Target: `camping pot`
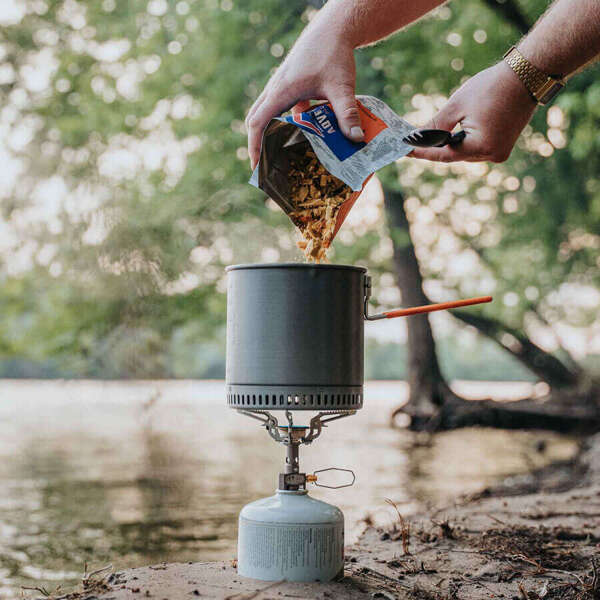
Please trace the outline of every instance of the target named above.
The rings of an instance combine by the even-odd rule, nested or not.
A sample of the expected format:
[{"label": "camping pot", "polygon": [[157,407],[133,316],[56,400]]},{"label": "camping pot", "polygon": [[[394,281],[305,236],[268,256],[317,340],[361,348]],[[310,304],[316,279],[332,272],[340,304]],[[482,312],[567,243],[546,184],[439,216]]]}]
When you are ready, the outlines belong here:
[{"label": "camping pot", "polygon": [[369,278],[365,268],[343,265],[287,263],[237,265],[228,267],[227,318],[227,349],[226,380],[228,404],[232,407],[255,410],[276,409],[311,410],[351,410],[361,408],[363,400],[364,354],[364,308]]},{"label": "camping pot", "polygon": [[228,406],[250,410],[297,410],[342,411],[360,409],[363,401],[364,357],[364,321],[399,317],[491,301],[491,296],[389,311],[373,315],[368,314],[368,303],[371,293],[371,280],[365,268],[338,264],[270,263],[228,266],[226,385]]}]

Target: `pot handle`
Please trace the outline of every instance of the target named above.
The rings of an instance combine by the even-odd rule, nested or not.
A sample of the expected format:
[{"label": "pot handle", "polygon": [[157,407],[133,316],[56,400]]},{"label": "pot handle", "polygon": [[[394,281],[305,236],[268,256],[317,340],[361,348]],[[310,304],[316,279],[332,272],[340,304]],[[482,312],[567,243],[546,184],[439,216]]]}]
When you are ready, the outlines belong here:
[{"label": "pot handle", "polygon": [[403,309],[397,309],[380,313],[373,315],[369,315],[368,310],[368,304],[371,293],[371,278],[366,275],[365,283],[364,316],[366,320],[371,321],[383,319],[388,319],[426,313],[477,304],[491,302],[493,296],[486,296],[459,300],[441,303],[431,304]]}]

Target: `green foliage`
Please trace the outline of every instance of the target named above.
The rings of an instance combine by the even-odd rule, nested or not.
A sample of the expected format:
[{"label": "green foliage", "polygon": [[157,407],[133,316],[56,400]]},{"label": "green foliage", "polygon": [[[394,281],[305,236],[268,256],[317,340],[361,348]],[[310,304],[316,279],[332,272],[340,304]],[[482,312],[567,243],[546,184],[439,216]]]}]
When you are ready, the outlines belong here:
[{"label": "green foliage", "polygon": [[[0,78],[1,126],[11,158],[20,161],[21,174],[9,190],[0,194],[7,245],[0,248],[0,359],[20,358],[45,363],[62,373],[91,376],[159,376],[220,375],[224,343],[225,295],[224,265],[234,262],[296,259],[292,228],[285,216],[247,183],[249,172],[243,116],[314,10],[311,3],[268,0],[143,0],[115,1],[35,0],[19,23],[0,27],[0,68],[12,68],[13,77]],[[597,286],[600,215],[600,113],[597,68],[574,79],[559,99],[561,124],[548,127],[547,110],[539,110],[509,164],[474,172],[459,166],[435,168],[407,159],[381,173],[382,181],[403,188],[413,229],[419,233],[420,209],[435,206],[430,236],[413,235],[427,282],[464,293],[478,293],[491,284],[499,301],[485,308],[516,327],[562,320],[572,326],[589,326],[595,317],[588,305],[569,306],[556,296],[562,285]],[[358,92],[377,95],[419,125],[431,97],[440,103],[462,80],[497,60],[518,35],[518,30],[479,0],[467,0],[440,8],[417,25],[376,46],[358,51]],[[374,218],[346,224],[334,246],[334,261],[366,264],[375,276],[376,300],[385,305],[393,288],[390,244],[381,205],[372,200]],[[458,244],[453,253],[475,253],[476,266],[462,273],[449,267],[453,257],[440,243],[449,232]],[[40,86],[26,75],[37,56],[49,74],[48,86]],[[537,152],[549,134],[567,144],[545,159]],[[521,3],[531,21],[546,7],[542,0]],[[478,229],[465,230],[462,214],[471,210]],[[516,293],[516,302],[502,303],[508,293]]]}]

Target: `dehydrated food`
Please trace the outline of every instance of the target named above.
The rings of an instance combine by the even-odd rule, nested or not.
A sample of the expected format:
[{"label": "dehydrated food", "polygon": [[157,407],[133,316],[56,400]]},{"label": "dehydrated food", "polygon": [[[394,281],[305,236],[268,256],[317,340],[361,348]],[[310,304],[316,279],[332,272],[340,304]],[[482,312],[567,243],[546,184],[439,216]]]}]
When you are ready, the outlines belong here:
[{"label": "dehydrated food", "polygon": [[402,119],[380,100],[370,96],[358,96],[357,103],[365,142],[355,143],[343,135],[332,107],[329,103],[318,104],[301,113],[277,117],[271,120],[263,132],[260,157],[250,180],[251,184],[261,189],[282,208],[300,230],[303,239],[299,244],[308,260],[318,262],[326,259],[326,251],[367,182],[376,170],[401,158],[411,151],[412,147],[402,141],[407,134],[413,131],[414,127]]},{"label": "dehydrated food", "polygon": [[302,250],[306,259],[310,262],[320,263],[327,260],[326,256],[327,250],[332,240],[338,213],[341,206],[353,193],[352,189],[340,180],[328,172],[318,160],[313,152],[309,151],[304,156],[295,158],[290,161],[290,168],[288,174],[290,185],[290,196],[294,206],[294,210],[288,214],[298,228],[303,238],[297,242],[297,246]]}]

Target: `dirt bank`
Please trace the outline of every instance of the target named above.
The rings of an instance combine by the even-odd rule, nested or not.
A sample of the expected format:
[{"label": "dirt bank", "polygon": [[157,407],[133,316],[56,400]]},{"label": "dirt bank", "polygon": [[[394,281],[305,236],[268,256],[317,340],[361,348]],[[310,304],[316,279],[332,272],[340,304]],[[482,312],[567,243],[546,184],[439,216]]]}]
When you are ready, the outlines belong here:
[{"label": "dirt bank", "polygon": [[[391,530],[368,529],[357,544],[347,548],[345,576],[341,581],[327,584],[268,583],[240,578],[231,563],[162,564],[109,574],[101,573],[89,577],[83,592],[53,597],[68,600],[112,600],[151,598],[175,600],[199,597],[233,600],[292,598],[299,599],[461,599],[473,600],[495,598],[526,600],[539,599],[600,599],[600,438],[599,434],[589,439],[578,459],[489,491],[476,498],[463,499],[453,506],[436,509],[398,522]],[[598,574],[594,557],[598,558]]]}]

